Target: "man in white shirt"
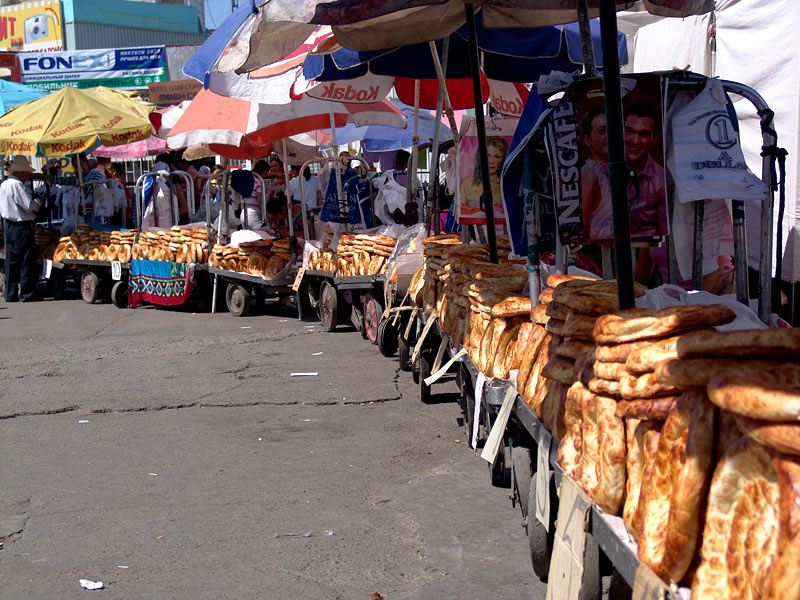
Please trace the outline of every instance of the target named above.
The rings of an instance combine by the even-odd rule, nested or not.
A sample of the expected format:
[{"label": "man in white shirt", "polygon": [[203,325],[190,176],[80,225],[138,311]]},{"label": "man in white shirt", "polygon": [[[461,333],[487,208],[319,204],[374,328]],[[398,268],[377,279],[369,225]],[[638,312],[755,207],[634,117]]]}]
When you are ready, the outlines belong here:
[{"label": "man in white shirt", "polygon": [[6,302],[27,301],[33,300],[38,280],[37,253],[33,226],[36,212],[40,207],[40,201],[34,198],[30,190],[25,184],[30,181],[33,170],[25,156],[18,155],[13,158],[10,176],[0,184],[0,216],[3,220],[6,246],[5,269],[6,279],[5,298]]}]

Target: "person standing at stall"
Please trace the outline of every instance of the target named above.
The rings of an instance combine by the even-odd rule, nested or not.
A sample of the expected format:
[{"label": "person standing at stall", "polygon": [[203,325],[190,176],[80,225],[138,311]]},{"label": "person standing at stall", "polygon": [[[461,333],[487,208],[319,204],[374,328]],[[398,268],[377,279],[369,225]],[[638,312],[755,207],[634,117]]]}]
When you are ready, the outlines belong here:
[{"label": "person standing at stall", "polygon": [[3,220],[6,247],[5,273],[6,277],[5,302],[22,302],[38,300],[35,296],[36,285],[38,280],[37,253],[34,232],[35,213],[40,207],[40,202],[34,198],[30,189],[26,184],[31,180],[33,171],[27,159],[21,155],[16,155],[11,164],[11,173],[0,185],[0,216]]}]

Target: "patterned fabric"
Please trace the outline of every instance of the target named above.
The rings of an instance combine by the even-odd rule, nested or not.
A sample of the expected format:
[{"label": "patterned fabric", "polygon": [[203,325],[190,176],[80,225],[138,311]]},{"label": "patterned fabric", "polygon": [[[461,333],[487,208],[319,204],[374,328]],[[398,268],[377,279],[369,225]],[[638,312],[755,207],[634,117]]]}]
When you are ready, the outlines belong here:
[{"label": "patterned fabric", "polygon": [[143,260],[132,260],[131,265],[131,272],[129,282],[129,292],[130,306],[134,307],[146,302],[153,304],[169,306],[182,304],[187,301],[191,294],[194,283],[194,266],[183,263]]}]

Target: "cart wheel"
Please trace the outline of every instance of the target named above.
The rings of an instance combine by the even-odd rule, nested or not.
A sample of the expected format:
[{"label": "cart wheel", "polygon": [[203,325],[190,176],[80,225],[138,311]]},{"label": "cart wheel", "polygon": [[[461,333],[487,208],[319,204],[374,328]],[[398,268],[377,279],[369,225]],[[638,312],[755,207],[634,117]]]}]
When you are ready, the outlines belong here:
[{"label": "cart wheel", "polygon": [[511,487],[511,454],[509,447],[504,440],[504,445],[500,448],[494,464],[489,464],[489,469],[491,477],[491,482],[494,487],[509,488]]},{"label": "cart wheel", "polygon": [[364,299],[363,318],[363,323],[364,335],[372,344],[378,344],[378,329],[383,312],[383,308],[379,302],[371,295],[367,294]]},{"label": "cart wheel", "polygon": [[398,349],[398,336],[391,319],[384,319],[379,323],[377,335],[378,345],[379,349],[383,356],[390,357],[394,355]]},{"label": "cart wheel", "polygon": [[530,449],[524,446],[511,446],[512,476],[512,485],[521,510],[524,518],[528,515],[528,503],[532,476],[535,467],[532,463]]},{"label": "cart wheel", "polygon": [[[542,581],[547,581],[547,576],[550,571],[550,555],[553,551],[553,538],[536,517],[536,477],[532,477],[530,490],[528,494],[528,548],[530,552],[533,571]],[[552,505],[553,494],[551,498],[550,517],[550,531],[554,531],[555,519],[552,515],[558,511],[558,505]]]},{"label": "cart wheel", "polygon": [[226,300],[228,309],[231,314],[236,317],[245,316],[250,312],[251,302],[250,293],[242,286],[233,284],[228,286],[226,293]]},{"label": "cart wheel", "polygon": [[98,302],[100,298],[100,279],[98,275],[91,271],[87,271],[82,274],[80,286],[82,299],[87,303],[92,304]]},{"label": "cart wheel", "polygon": [[405,328],[401,320],[397,335],[397,340],[399,363],[399,367],[401,371],[407,371],[411,370],[410,357],[411,353],[411,349],[408,341],[405,340],[403,336]]},{"label": "cart wheel", "polygon": [[431,375],[431,367],[430,356],[425,352],[420,352],[417,360],[418,364],[418,380],[420,388],[420,398],[421,402],[426,404],[430,402],[431,398],[431,386],[426,384],[424,380]]},{"label": "cart wheel", "polygon": [[111,298],[113,305],[119,308],[126,308],[128,305],[128,281],[116,281],[112,289]]},{"label": "cart wheel", "polygon": [[322,283],[320,291],[320,298],[318,306],[319,315],[323,330],[327,332],[333,331],[336,327],[338,323],[338,302],[337,291],[331,283],[326,281]]}]

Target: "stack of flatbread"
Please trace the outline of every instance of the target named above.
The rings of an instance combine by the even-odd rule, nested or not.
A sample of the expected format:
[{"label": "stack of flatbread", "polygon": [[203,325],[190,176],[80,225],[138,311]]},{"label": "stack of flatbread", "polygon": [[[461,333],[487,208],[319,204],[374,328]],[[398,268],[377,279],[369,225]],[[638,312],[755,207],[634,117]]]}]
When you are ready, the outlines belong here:
[{"label": "stack of flatbread", "polygon": [[[655,369],[673,354],[682,335],[695,331],[700,335],[714,334],[713,326],[725,325],[735,318],[735,313],[723,305],[689,305],[656,310],[632,309],[598,317],[593,332],[596,345],[592,365],[581,371],[581,382],[592,394],[597,425],[598,449],[594,472],[587,475],[587,461],[582,460],[582,481],[585,486],[594,478],[600,505],[613,513],[621,509],[628,532],[638,541],[638,557],[665,580],[680,582],[685,576],[695,554],[703,515],[703,504],[710,477],[714,445],[715,410],[702,388],[681,388],[656,379]],[[600,422],[604,413],[606,422],[614,424],[604,432]],[[585,428],[593,415],[587,414],[581,427]],[[607,432],[612,430],[616,432],[611,441]],[[622,485],[611,486],[612,482],[621,480]]]},{"label": "stack of flatbread", "polygon": [[60,242],[58,230],[52,229],[36,228],[34,234],[39,257],[49,259],[53,259],[55,251]]},{"label": "stack of flatbread", "polygon": [[260,276],[270,279],[282,271],[291,258],[288,252],[288,238],[284,245],[282,240],[263,239],[257,241],[240,243],[238,248],[219,244],[215,245],[209,256],[208,262],[210,267]]},{"label": "stack of flatbread", "polygon": [[339,276],[376,275],[384,272],[387,260],[396,245],[396,239],[388,236],[377,234],[365,234],[345,233],[339,239],[337,250],[337,260],[336,271]]},{"label": "stack of flatbread", "polygon": [[700,563],[692,579],[692,598],[701,600],[721,597],[800,598],[800,421],[800,328],[790,329],[692,332],[680,336],[668,356],[655,367],[655,382],[707,397],[718,412],[713,451],[716,461],[707,496],[696,502],[700,511],[705,510],[705,523],[699,548]]},{"label": "stack of flatbread", "polygon": [[335,253],[329,250],[316,249],[311,251],[309,255],[307,269],[330,272],[335,272],[337,264]]},{"label": "stack of flatbread", "polygon": [[436,291],[435,304],[440,317],[442,330],[449,334],[455,347],[465,346],[468,341],[470,330],[470,301],[467,290],[469,277],[466,273],[465,265],[471,261],[476,261],[488,263],[488,247],[484,244],[472,243],[474,244],[451,244],[444,249],[442,259],[445,263],[435,287]]},{"label": "stack of flatbread", "polygon": [[90,231],[85,225],[81,225],[77,231],[71,235],[60,238],[58,244],[53,253],[53,262],[61,262],[65,259],[130,262],[131,253],[135,232],[131,231],[112,230],[104,231]]},{"label": "stack of flatbread", "polygon": [[165,231],[153,230],[142,231],[138,238],[137,244],[132,248],[132,259],[141,259],[171,262],[204,263],[209,260],[209,247],[208,232],[205,227],[193,228],[174,226],[169,230]]},{"label": "stack of flatbread", "polygon": [[421,304],[417,303],[428,313],[436,307],[437,297],[441,295],[440,284],[440,278],[444,276],[445,271],[449,264],[448,256],[448,247],[461,244],[461,236],[454,234],[441,234],[430,236],[423,241],[423,251],[424,281],[421,293]]}]

